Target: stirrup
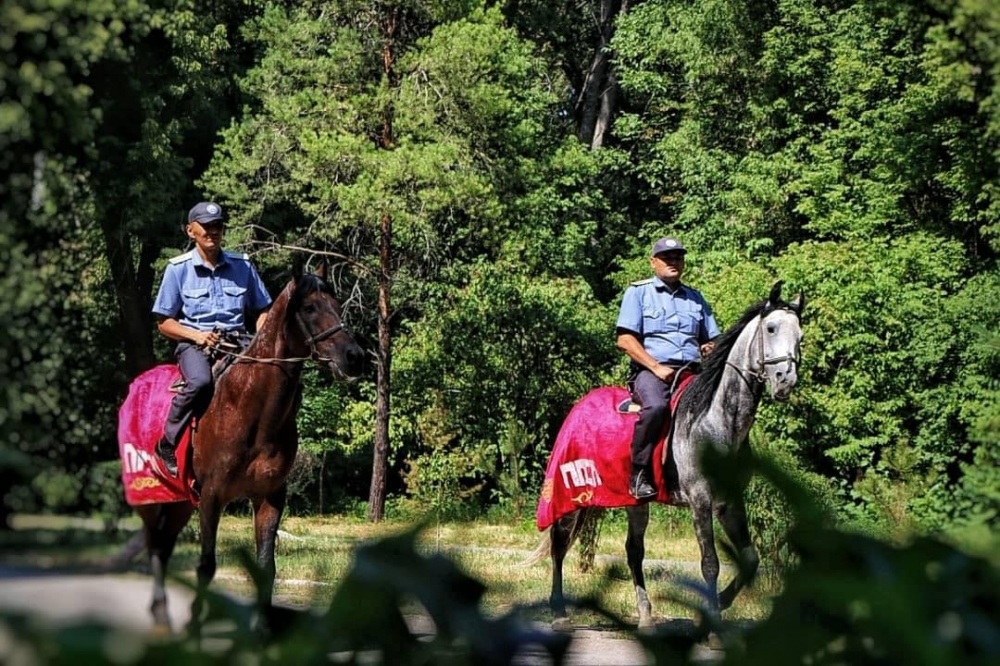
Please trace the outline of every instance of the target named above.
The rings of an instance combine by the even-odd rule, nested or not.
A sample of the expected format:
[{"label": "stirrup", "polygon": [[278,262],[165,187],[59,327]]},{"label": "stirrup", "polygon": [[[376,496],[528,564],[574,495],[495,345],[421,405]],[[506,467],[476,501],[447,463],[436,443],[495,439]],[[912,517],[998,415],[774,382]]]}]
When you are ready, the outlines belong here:
[{"label": "stirrup", "polygon": [[616,412],[623,414],[636,414],[641,412],[641,406],[630,398],[627,398],[617,405]]}]

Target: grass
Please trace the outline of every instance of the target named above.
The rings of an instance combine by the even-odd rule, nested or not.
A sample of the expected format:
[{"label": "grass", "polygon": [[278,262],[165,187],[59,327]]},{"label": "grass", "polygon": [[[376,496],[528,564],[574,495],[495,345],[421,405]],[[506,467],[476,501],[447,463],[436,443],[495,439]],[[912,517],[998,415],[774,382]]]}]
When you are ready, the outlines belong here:
[{"label": "grass", "polygon": [[[523,564],[543,538],[531,522],[486,522],[443,523],[427,522],[419,540],[424,553],[443,553],[488,588],[483,600],[484,611],[497,614],[519,606],[536,619],[551,620],[547,607],[551,577],[551,564],[547,557],[529,567]],[[278,579],[275,590],[278,601],[298,606],[321,606],[329,603],[339,581],[351,565],[355,546],[411,528],[413,523],[386,521],[376,525],[352,518],[327,516],[284,518],[277,550]],[[115,538],[100,531],[100,524],[84,524],[64,518],[16,516],[13,533],[0,534],[0,565],[69,568],[92,565],[116,553],[139,525],[134,519],[126,523]],[[699,553],[686,511],[654,505],[647,535],[646,583],[658,618],[691,618],[693,612],[672,598],[680,593],[679,577],[701,580],[697,565]],[[602,522],[593,570],[582,574],[577,549],[572,549],[564,567],[564,589],[569,598],[591,597],[612,613],[630,622],[636,621],[634,589],[624,557],[626,524],[624,512],[611,512]],[[240,568],[238,551],[254,549],[251,517],[227,514],[221,522],[217,547],[218,571],[215,586],[248,597],[252,587],[248,575]],[[769,612],[772,597],[777,593],[778,583],[763,576],[756,586],[743,591],[725,617],[730,620],[759,620]],[[199,553],[195,519],[182,534],[169,569],[175,575],[193,582]],[[595,613],[570,611],[575,623],[584,626],[598,626],[609,622]],[[149,570],[140,558],[130,570],[143,573]],[[722,581],[728,580],[731,570],[723,572]]]}]

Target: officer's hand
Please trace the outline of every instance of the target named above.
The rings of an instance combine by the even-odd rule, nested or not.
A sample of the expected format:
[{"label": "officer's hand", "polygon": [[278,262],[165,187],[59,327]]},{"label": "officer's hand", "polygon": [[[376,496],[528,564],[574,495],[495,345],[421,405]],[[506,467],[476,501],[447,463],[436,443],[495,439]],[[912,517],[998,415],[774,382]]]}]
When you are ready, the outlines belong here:
[{"label": "officer's hand", "polygon": [[700,346],[701,355],[704,357],[710,355],[714,351],[715,345],[713,342],[709,342]]},{"label": "officer's hand", "polygon": [[675,374],[675,369],[667,365],[659,364],[653,369],[654,374],[663,382],[670,382]]},{"label": "officer's hand", "polygon": [[194,342],[201,347],[211,347],[219,343],[220,338],[219,334],[213,331],[199,331]]}]

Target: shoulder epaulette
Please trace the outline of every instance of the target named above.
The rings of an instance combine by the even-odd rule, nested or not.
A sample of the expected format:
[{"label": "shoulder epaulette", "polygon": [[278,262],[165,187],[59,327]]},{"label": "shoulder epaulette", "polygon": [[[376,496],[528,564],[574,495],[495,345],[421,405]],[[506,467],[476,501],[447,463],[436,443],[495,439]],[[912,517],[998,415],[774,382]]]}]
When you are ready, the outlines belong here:
[{"label": "shoulder epaulette", "polygon": [[641,286],[649,284],[653,282],[653,278],[649,278],[647,279],[631,282],[631,286]]},{"label": "shoulder epaulette", "polygon": [[169,261],[170,264],[178,264],[188,260],[192,258],[193,254],[193,250],[187,252],[172,258]]}]

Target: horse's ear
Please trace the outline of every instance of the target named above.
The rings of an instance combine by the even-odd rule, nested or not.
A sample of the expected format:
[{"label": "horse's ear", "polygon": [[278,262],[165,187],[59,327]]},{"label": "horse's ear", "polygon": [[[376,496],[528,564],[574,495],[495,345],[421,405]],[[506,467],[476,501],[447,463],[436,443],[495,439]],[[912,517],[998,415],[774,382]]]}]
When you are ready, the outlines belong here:
[{"label": "horse's ear", "polygon": [[802,292],[798,292],[793,299],[789,304],[790,309],[791,309],[801,318],[806,302],[805,296]]},{"label": "horse's ear", "polygon": [[771,310],[780,302],[783,283],[784,282],[780,280],[774,283],[765,306],[765,310]]},{"label": "horse's ear", "polygon": [[319,265],[315,272],[315,274],[319,277],[326,282],[328,273],[328,263],[325,259],[320,261]]}]

